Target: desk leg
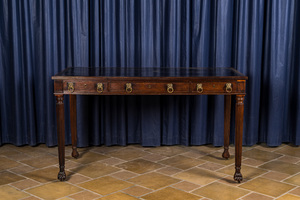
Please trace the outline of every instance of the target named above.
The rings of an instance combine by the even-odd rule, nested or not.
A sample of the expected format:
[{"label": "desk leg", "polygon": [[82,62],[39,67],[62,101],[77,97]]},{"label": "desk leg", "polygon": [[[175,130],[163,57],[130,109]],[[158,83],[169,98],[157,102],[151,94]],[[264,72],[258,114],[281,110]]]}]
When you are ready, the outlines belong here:
[{"label": "desk leg", "polygon": [[231,95],[225,95],[224,100],[224,151],[222,155],[222,157],[228,159],[230,156],[229,151],[230,133],[230,125],[231,107]]},{"label": "desk leg", "polygon": [[65,127],[64,108],[64,102],[63,104],[64,96],[62,95],[55,95],[56,97],[56,108],[57,128],[57,132],[58,144],[59,164],[59,169],[58,178],[60,181],[64,181],[66,179],[65,168]]},{"label": "desk leg", "polygon": [[76,101],[76,95],[69,95],[70,103],[70,120],[71,128],[72,146],[72,157],[77,158],[78,158],[79,155],[77,149],[77,118]]},{"label": "desk leg", "polygon": [[242,152],[243,132],[243,125],[244,105],[244,96],[246,95],[236,95],[236,106],[235,110],[236,114],[235,115],[235,169],[234,180],[238,181],[240,183],[243,179],[241,172],[241,166]]}]

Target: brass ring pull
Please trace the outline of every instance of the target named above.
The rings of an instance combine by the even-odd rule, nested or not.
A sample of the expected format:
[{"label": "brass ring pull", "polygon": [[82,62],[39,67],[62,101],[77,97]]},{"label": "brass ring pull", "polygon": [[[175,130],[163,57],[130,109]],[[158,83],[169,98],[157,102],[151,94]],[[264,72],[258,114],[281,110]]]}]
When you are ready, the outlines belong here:
[{"label": "brass ring pull", "polygon": [[197,83],[197,91],[198,93],[202,93],[203,91],[202,83]]},{"label": "brass ring pull", "polygon": [[226,92],[228,93],[232,92],[232,84],[230,83],[226,83]]},{"label": "brass ring pull", "polygon": [[167,84],[167,92],[169,93],[173,93],[174,91],[173,85],[174,84],[171,83]]},{"label": "brass ring pull", "polygon": [[103,91],[103,83],[97,83],[97,91],[98,93],[102,93]]},{"label": "brass ring pull", "polygon": [[71,93],[73,93],[75,89],[74,88],[74,83],[70,82],[68,82],[67,85],[68,87],[68,91]]},{"label": "brass ring pull", "polygon": [[131,93],[133,89],[132,88],[132,84],[130,83],[126,83],[126,91],[127,93]]}]

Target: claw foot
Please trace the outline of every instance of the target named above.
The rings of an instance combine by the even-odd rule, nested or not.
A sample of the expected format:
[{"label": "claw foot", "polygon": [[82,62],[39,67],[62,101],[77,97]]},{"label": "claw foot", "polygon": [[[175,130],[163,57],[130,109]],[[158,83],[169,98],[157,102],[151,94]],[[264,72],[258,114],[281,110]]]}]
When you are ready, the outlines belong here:
[{"label": "claw foot", "polygon": [[76,160],[79,156],[79,154],[76,147],[72,147],[72,157],[76,158]]},{"label": "claw foot", "polygon": [[224,151],[222,155],[223,158],[228,159],[230,156],[228,149],[224,149]]},{"label": "claw foot", "polygon": [[243,179],[243,177],[241,173],[239,172],[235,172],[234,176],[234,180],[238,182],[239,184]]},{"label": "claw foot", "polygon": [[66,177],[65,171],[60,171],[58,174],[58,179],[61,181],[65,181]]}]

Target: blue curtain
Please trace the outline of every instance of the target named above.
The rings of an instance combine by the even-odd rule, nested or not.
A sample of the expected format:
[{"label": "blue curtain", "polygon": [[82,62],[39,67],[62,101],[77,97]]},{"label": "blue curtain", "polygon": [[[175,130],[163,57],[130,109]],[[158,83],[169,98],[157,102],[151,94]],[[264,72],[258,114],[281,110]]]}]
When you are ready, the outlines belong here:
[{"label": "blue curtain", "polygon": [[[285,141],[300,145],[300,2],[296,0],[283,1],[279,0],[234,0],[108,0],[94,1],[70,0],[64,1],[22,0],[0,0],[0,144],[9,143],[16,145],[34,145],[42,143],[52,146],[57,144],[55,106],[51,76],[69,66],[142,67],[234,67],[249,77],[245,107],[244,130],[244,146],[264,142],[271,146],[276,146]],[[220,96],[109,96],[78,96],[78,132],[79,146],[98,145],[124,145],[134,143],[139,143],[145,146],[170,145],[180,144],[185,145],[198,145],[210,143],[217,146],[223,145],[223,120],[224,98]],[[65,101],[66,115],[66,143],[70,145],[69,108],[68,97]],[[234,130],[231,129],[231,142],[234,142]]]}]

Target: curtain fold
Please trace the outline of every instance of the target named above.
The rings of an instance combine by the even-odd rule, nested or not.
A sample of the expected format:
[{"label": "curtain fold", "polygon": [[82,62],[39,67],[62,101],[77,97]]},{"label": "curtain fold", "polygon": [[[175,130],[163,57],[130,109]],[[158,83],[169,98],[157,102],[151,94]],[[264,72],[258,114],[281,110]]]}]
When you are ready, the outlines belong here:
[{"label": "curtain fold", "polygon": [[[43,143],[52,146],[57,145],[55,105],[52,76],[69,66],[100,67],[219,67],[234,67],[249,77],[246,90],[243,145],[250,145],[265,141],[269,146],[277,146],[284,142],[289,142],[300,145],[300,137],[300,3],[296,0],[285,1],[277,0],[272,1],[256,0],[251,1],[227,0],[176,0],[172,1],[158,0],[115,0],[87,1],[75,0],[59,1],[23,0],[1,0],[0,5],[0,79],[0,144],[11,143],[18,146],[27,144],[32,145]],[[224,96],[78,96],[77,106],[78,146],[99,145],[122,145],[138,143],[144,146],[173,145],[177,144],[188,145],[198,145],[211,143],[216,146],[223,146]],[[69,107],[68,96],[65,100],[66,132],[66,144],[70,144]],[[234,129],[231,128],[231,142],[234,143]],[[234,127],[234,109],[233,107],[231,125]]]}]

